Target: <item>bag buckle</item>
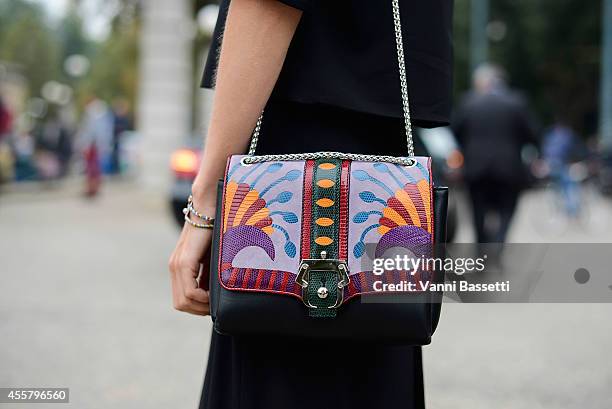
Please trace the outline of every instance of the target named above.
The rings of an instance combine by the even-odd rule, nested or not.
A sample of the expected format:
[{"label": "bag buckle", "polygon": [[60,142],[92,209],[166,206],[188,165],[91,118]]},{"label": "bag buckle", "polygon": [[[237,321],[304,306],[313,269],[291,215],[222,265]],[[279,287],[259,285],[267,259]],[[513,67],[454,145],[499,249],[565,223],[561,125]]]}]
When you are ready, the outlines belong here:
[{"label": "bag buckle", "polygon": [[[338,281],[333,285],[337,287],[336,292],[336,298],[333,304],[327,307],[329,309],[335,309],[341,306],[344,300],[343,289],[350,283],[350,279],[348,273],[347,261],[335,259],[327,259],[327,251],[322,251],[320,259],[302,259],[296,281],[296,283],[302,287],[302,299],[305,305],[310,308],[315,309],[320,308],[311,303],[308,296],[306,296],[312,272],[330,272],[336,274]],[[317,290],[317,296],[321,299],[325,299],[329,294],[331,289],[326,285],[322,285]]]}]

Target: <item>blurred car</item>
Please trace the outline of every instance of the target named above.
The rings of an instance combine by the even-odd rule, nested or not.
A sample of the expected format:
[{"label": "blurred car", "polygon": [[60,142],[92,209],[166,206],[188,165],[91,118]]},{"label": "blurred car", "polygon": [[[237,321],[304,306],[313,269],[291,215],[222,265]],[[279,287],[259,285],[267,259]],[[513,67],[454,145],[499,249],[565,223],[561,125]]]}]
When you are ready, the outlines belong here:
[{"label": "blurred car", "polygon": [[[463,164],[463,157],[459,150],[455,139],[449,128],[438,128],[434,129],[420,129],[417,133],[420,138],[414,141],[418,152],[423,150],[431,156],[434,164],[433,168],[435,184],[452,187],[458,178],[459,171]],[[171,167],[174,177],[174,181],[171,191],[171,207],[173,216],[180,227],[184,225],[184,216],[182,211],[190,194],[193,181],[197,174],[201,160],[201,146],[193,145],[176,150],[171,157]],[[449,197],[449,204],[447,222],[447,240],[452,242],[457,226],[457,201],[452,193]]]},{"label": "blurred car", "polygon": [[172,155],[170,164],[174,179],[170,194],[171,204],[171,209],[174,217],[179,226],[183,227],[184,221],[184,216],[182,211],[191,192],[192,184],[196,176],[200,166],[201,158],[201,148],[197,147],[185,147],[175,151]]}]

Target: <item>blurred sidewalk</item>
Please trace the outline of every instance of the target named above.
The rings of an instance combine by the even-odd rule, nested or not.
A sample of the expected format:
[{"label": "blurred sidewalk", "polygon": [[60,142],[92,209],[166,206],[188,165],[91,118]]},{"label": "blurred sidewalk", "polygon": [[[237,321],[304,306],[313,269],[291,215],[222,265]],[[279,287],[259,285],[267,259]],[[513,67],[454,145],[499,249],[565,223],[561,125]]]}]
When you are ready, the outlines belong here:
[{"label": "blurred sidewalk", "polygon": [[[443,306],[441,322],[430,346],[424,348],[424,366],[427,407],[435,409],[534,409],[547,408],[562,409],[587,408],[600,409],[612,407],[612,366],[610,360],[612,341],[612,304],[461,304],[448,302]],[[556,198],[544,190],[528,190],[521,198],[509,235],[509,242],[540,243],[612,243],[612,201],[602,197],[593,189],[587,187],[584,191],[583,201],[585,213],[579,220],[545,220]],[[453,194],[461,195],[459,210],[461,223],[456,238],[458,242],[471,242],[475,237],[464,192],[454,190]]]},{"label": "blurred sidewalk", "polygon": [[146,196],[129,183],[106,183],[99,198],[91,202],[81,197],[82,183],[79,179],[63,183],[58,189],[34,190],[35,185],[25,185],[0,194],[0,385],[4,387],[53,386],[71,388],[71,408],[196,408],[203,378],[210,326],[208,319],[192,317],[174,311],[171,304],[167,260],[179,233],[169,216],[164,194]]},{"label": "blurred sidewalk", "polygon": [[[54,189],[19,188],[0,193],[0,386],[71,387],[71,406],[75,408],[110,408],[195,409],[199,398],[210,333],[209,320],[172,311],[166,263],[179,232],[170,217],[164,192],[144,193],[128,182],[106,183],[98,200],[88,201],[80,197],[81,181],[71,180]],[[447,304],[443,308],[442,320],[432,345],[424,348],[427,406],[433,409],[467,409],[612,408],[612,368],[610,363],[612,305],[533,305]],[[551,240],[533,232],[532,213],[542,210],[542,192],[529,193],[521,204],[512,237],[526,242]],[[568,227],[567,233],[555,235],[555,241],[571,241],[578,234]],[[611,230],[593,234],[596,239],[612,241]],[[469,229],[460,230],[460,238],[470,237]],[[598,202],[598,206],[609,211],[609,202]]]}]

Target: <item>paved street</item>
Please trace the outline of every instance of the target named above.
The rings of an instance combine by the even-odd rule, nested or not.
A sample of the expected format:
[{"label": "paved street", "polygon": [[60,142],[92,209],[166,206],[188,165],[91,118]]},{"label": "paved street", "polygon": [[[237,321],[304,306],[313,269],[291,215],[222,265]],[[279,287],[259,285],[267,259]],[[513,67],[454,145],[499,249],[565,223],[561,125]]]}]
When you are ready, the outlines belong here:
[{"label": "paved street", "polygon": [[0,198],[0,341],[0,386],[51,386],[71,388],[71,407],[87,409],[102,408],[195,408],[199,398],[210,331],[209,321],[172,311],[166,262],[178,233],[167,214],[166,204],[161,197],[138,193],[131,184],[115,184],[106,188],[99,200],[89,202],[78,195],[78,186],[48,192],[24,191]]},{"label": "paved street", "polygon": [[[208,319],[192,317],[172,311],[166,262],[177,235],[162,194],[142,193],[127,181],[107,185],[100,199],[90,202],[79,196],[78,184],[69,183],[50,190],[28,187],[0,192],[0,387],[71,387],[71,407],[80,409],[113,408],[192,409],[197,407],[211,328]],[[432,345],[423,349],[428,407],[438,409],[510,409],[565,408],[606,409],[612,407],[612,305],[608,304],[445,304],[442,319]],[[537,233],[532,213],[545,210],[541,193],[533,193],[524,199],[511,238],[517,241],[612,241],[612,232],[604,218],[578,226],[569,225]],[[591,214],[612,216],[609,203],[594,198]],[[472,232],[462,227],[459,240],[470,240]]]}]

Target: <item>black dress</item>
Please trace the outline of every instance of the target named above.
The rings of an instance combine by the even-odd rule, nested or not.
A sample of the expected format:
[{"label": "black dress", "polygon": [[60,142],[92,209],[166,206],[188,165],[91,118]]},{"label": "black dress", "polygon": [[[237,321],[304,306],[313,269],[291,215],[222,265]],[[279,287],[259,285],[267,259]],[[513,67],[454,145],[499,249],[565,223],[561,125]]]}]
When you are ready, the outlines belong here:
[{"label": "black dress", "polygon": [[[257,154],[313,152],[322,150],[370,154],[405,155],[407,151],[401,116],[401,102],[396,62],[390,1],[340,0],[282,0],[288,4],[306,10],[271,99],[267,106]],[[275,337],[246,338],[223,336],[213,332],[200,409],[358,409],[363,408],[408,409],[424,407],[421,347],[355,343],[344,345],[331,370],[326,364],[324,350],[333,347],[327,343]],[[408,57],[408,74],[414,123],[421,126],[447,125],[450,113],[450,16],[430,15],[429,24],[417,22],[425,31],[418,35],[404,28],[407,50],[422,47],[420,39],[429,40],[430,50],[415,53],[416,57]],[[416,2],[400,1],[403,7],[420,9],[404,12],[413,22],[434,11],[450,14],[450,0],[424,1]],[[219,43],[214,43],[204,74],[203,86],[213,87]],[[342,30],[350,30],[370,47],[365,50],[347,44]],[[224,1],[215,39],[220,40],[228,1]],[[320,36],[328,36],[329,43],[312,46]],[[362,19],[375,21],[365,29]],[[342,66],[354,68],[349,72],[342,72]],[[415,141],[416,154],[421,154],[419,144]],[[367,59],[360,57],[365,51]]]}]

